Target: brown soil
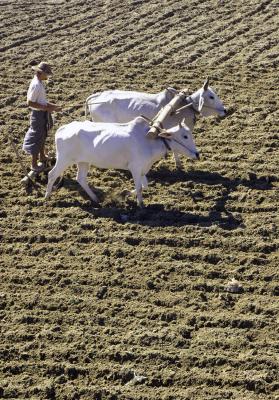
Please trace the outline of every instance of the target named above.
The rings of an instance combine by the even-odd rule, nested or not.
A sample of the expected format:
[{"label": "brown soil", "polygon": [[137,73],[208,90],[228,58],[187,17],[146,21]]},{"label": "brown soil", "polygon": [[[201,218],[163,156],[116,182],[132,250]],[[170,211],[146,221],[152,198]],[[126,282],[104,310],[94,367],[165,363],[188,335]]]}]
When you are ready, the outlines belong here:
[{"label": "brown soil", "polygon": [[[105,1],[79,0],[38,2],[1,0],[0,5],[0,86],[0,146],[0,231],[1,247],[0,314],[1,318],[0,397],[7,399],[107,399],[114,400],[261,399],[279,399],[278,357],[278,224],[278,5],[276,0],[249,1],[187,0],[152,1],[142,0]],[[199,119],[194,132],[202,157],[198,162],[183,160],[185,170],[177,172],[171,159],[160,161],[149,174],[150,185],[144,197],[146,209],[138,210],[133,200],[121,201],[117,195],[126,187],[132,188],[131,177],[124,172],[91,170],[90,181],[103,194],[102,208],[96,210],[75,182],[75,168],[68,170],[63,187],[46,203],[42,194],[31,189],[27,194],[20,184],[23,172],[7,140],[11,129],[19,150],[28,124],[28,110],[25,104],[26,92],[32,75],[30,66],[44,59],[52,63],[55,74],[47,88],[49,100],[62,104],[71,117],[57,115],[56,127],[75,119],[84,119],[84,99],[94,91],[115,88],[156,92],[168,87],[199,89],[207,75],[230,112],[226,119]],[[237,293],[226,291],[227,283],[234,278],[242,285]],[[29,163],[28,156],[22,155],[25,165]],[[48,145],[53,147],[53,132]]]}]

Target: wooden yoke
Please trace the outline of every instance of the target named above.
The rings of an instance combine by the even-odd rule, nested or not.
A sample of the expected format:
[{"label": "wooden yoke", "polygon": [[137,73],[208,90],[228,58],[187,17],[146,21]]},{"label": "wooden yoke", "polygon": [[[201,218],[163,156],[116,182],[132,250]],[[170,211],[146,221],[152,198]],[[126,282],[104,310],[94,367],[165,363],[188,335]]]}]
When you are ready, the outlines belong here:
[{"label": "wooden yoke", "polygon": [[172,113],[176,111],[176,110],[180,104],[185,98],[188,95],[186,90],[182,90],[184,91],[179,92],[166,106],[162,108],[154,118],[151,123],[151,127],[146,135],[149,138],[154,139],[156,138],[163,127],[163,123],[168,116]]}]

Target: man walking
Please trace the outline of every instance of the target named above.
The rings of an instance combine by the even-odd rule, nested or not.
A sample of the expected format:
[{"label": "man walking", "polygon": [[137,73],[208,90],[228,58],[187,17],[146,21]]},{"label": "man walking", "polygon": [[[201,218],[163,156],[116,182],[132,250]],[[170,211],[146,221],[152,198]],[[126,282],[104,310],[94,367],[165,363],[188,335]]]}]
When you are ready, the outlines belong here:
[{"label": "man walking", "polygon": [[40,171],[42,167],[38,166],[38,160],[43,163],[47,157],[45,153],[45,142],[48,131],[52,126],[51,112],[56,111],[61,111],[61,107],[55,104],[47,102],[46,93],[43,81],[48,79],[52,72],[50,65],[42,61],[39,65],[31,67],[36,72],[30,84],[27,94],[27,104],[31,109],[30,126],[24,138],[23,149],[26,153],[30,154],[32,158],[31,165],[31,169],[38,172]]}]

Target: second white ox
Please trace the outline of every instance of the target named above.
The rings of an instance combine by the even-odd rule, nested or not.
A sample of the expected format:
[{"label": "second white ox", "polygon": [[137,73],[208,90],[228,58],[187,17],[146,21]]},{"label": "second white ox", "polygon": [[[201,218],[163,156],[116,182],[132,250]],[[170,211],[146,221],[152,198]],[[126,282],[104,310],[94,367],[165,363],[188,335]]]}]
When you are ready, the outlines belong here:
[{"label": "second white ox", "polygon": [[[160,109],[171,101],[174,96],[179,92],[174,89],[170,88],[156,94],[150,94],[142,92],[118,90],[109,90],[93,94],[87,98],[85,112],[86,116],[88,110],[93,121],[98,122],[114,122],[123,123],[128,122],[140,115],[153,119]],[[211,116],[225,116],[227,111],[219,97],[209,85],[209,80],[207,79],[201,88],[183,100],[181,106],[187,106],[176,113],[170,114],[165,120],[163,124],[164,128],[168,129],[177,125],[184,120],[192,132],[196,121],[196,116],[199,115],[206,117]],[[182,166],[179,158],[175,152],[174,154],[177,168]]]},{"label": "second white ox", "polygon": [[149,129],[149,125],[142,117],[138,117],[130,122],[125,124],[107,123],[98,123],[87,121],[82,122],[74,121],[58,129],[55,136],[56,148],[56,163],[53,169],[49,173],[46,194],[46,199],[50,196],[54,182],[58,177],[62,175],[66,168],[74,164],[78,166],[77,180],[82,187],[94,202],[98,202],[97,196],[90,188],[87,182],[87,176],[90,164],[100,168],[130,170],[135,184],[135,189],[132,193],[136,193],[138,204],[143,206],[142,195],[142,188],[147,188],[147,180],[145,176],[155,162],[164,157],[168,151],[173,151],[189,157],[193,159],[198,159],[199,155],[194,142],[191,132],[188,127],[182,124],[172,128],[167,131],[162,131],[157,139],[151,140],[145,136]]}]

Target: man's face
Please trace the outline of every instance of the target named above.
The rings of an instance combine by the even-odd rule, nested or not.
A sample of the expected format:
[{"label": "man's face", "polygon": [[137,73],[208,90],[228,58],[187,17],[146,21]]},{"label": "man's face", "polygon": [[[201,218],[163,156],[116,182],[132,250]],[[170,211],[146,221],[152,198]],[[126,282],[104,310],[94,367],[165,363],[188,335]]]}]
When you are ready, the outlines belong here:
[{"label": "man's face", "polygon": [[44,72],[42,74],[43,76],[42,80],[47,80],[49,77],[49,75]]},{"label": "man's face", "polygon": [[49,75],[44,72],[39,72],[39,79],[42,80],[47,80],[49,77]]}]

